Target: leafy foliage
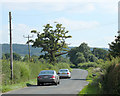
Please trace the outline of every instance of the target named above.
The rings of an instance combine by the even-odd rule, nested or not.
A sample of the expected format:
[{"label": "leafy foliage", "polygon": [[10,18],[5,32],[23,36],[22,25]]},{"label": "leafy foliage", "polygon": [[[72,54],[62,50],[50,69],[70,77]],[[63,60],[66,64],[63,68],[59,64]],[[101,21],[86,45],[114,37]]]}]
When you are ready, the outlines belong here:
[{"label": "leafy foliage", "polygon": [[29,61],[29,55],[25,55],[23,59],[23,61]]},{"label": "leafy foliage", "polygon": [[70,38],[72,37],[69,35],[67,36],[66,34],[70,31],[66,31],[64,26],[63,28],[62,25],[63,24],[56,24],[55,28],[56,27],[54,30],[53,28],[50,24],[46,24],[44,27],[43,31],[45,32],[41,33],[36,31],[37,30],[32,30],[31,33],[33,33],[37,34],[37,38],[35,40],[31,40],[27,42],[31,42],[34,44],[31,46],[36,47],[42,47],[42,48],[41,52],[45,52],[45,54],[41,55],[40,54],[40,58],[49,59],[50,61],[50,63],[52,63],[56,61],[56,57],[67,53],[68,51],[68,46],[65,42],[65,39]]},{"label": "leafy foliage", "polygon": [[116,58],[112,59],[112,61],[106,61],[104,65],[106,65],[102,67],[105,68],[104,79],[103,77],[102,84],[102,89],[101,93],[104,94],[116,94],[120,95],[120,74],[119,76],[120,72],[120,58]]},{"label": "leafy foliage", "polygon": [[[117,36],[115,36],[116,38],[114,42],[111,42],[111,44],[109,44],[110,50],[109,49],[110,55],[112,55],[114,57],[118,57],[116,56],[120,57],[120,34]],[[119,30],[118,34],[120,32]]]},{"label": "leafy foliage", "polygon": [[[64,62],[60,62],[55,65],[50,64],[45,62],[39,62],[41,61],[37,62],[32,62],[26,61],[28,62],[18,61],[14,61],[13,64],[13,72],[14,70],[13,75],[13,84],[15,84],[26,81],[31,79],[36,78],[36,77],[39,73],[41,70],[56,70],[58,73],[59,69],[64,68],[70,69],[70,64]],[[10,64],[9,60],[2,60],[2,85],[9,85],[11,84],[10,75]]]},{"label": "leafy foliage", "polygon": [[73,48],[69,51],[68,56],[70,57],[70,61],[77,66],[79,63],[90,62],[95,62],[97,60],[97,56],[96,58],[92,53],[90,49],[86,43],[83,43],[78,47]]},{"label": "leafy foliage", "polygon": [[92,53],[99,59],[101,59],[106,60],[107,54],[108,56],[108,51],[100,48],[93,48],[93,49]]},{"label": "leafy foliage", "polygon": [[[21,60],[21,56],[19,54],[15,53],[13,53],[13,60],[19,60],[17,61]],[[10,58],[10,53],[5,53],[7,54],[2,54],[2,59],[6,59],[9,60]]]},{"label": "leafy foliage", "polygon": [[79,63],[78,66],[79,67],[85,69],[86,69],[90,67],[97,67],[99,65],[95,62],[87,62],[83,63]]},{"label": "leafy foliage", "polygon": [[62,62],[70,64],[71,63],[68,57],[64,58],[63,56],[60,56],[56,58],[57,63]]}]

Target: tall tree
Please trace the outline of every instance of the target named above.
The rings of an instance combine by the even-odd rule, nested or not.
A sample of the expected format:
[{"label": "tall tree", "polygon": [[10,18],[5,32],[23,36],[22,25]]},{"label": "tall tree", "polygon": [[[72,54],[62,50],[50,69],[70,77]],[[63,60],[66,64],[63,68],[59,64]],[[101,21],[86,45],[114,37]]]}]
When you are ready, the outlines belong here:
[{"label": "tall tree", "polygon": [[[86,60],[83,54],[84,53],[78,52],[76,54],[76,64],[77,64],[81,63],[86,62]],[[76,66],[77,66],[78,65],[76,65]]]},{"label": "tall tree", "polygon": [[93,48],[93,49],[92,53],[99,59],[107,60],[106,59],[106,58],[109,52],[106,50],[99,48]]},{"label": "tall tree", "polygon": [[55,27],[55,29],[49,24],[47,24],[44,26],[43,33],[37,32],[36,30],[32,30],[31,33],[33,33],[37,34],[37,38],[34,40],[30,40],[28,41],[33,43],[33,45],[31,46],[36,47],[42,47],[42,48],[41,52],[45,52],[45,54],[40,56],[40,58],[49,59],[50,63],[52,63],[56,61],[56,57],[67,53],[68,51],[68,46],[65,41],[65,39],[73,37],[69,35],[65,35],[70,31],[66,31],[65,29],[66,28],[61,25],[63,24],[59,24],[57,23]]},{"label": "tall tree", "polygon": [[111,44],[109,44],[110,50],[109,49],[110,55],[112,55],[114,57],[118,57],[116,56],[120,57],[120,31],[118,31],[118,36],[115,36],[115,41],[111,42]]},{"label": "tall tree", "polygon": [[[15,53],[13,53],[13,60],[21,61],[19,60],[21,60],[21,56],[19,54]],[[10,53],[5,53],[7,54],[3,54],[4,58],[4,59],[8,59],[9,61],[10,57]]]},{"label": "tall tree", "polygon": [[78,48],[76,47],[74,48],[72,48],[68,53],[68,57],[70,57],[70,61],[74,64],[76,64],[76,53],[78,52]]},{"label": "tall tree", "polygon": [[84,57],[86,58],[86,62],[90,61],[89,60],[90,55],[91,53],[90,46],[89,48],[88,44],[83,42],[78,48],[78,51],[83,53]]},{"label": "tall tree", "polygon": [[97,59],[98,58],[94,56],[91,51],[89,47],[86,43],[83,42],[79,47],[72,48],[69,52],[68,55],[70,57],[70,61],[77,66],[79,63],[90,62],[95,62]]},{"label": "tall tree", "polygon": [[30,55],[26,54],[23,59],[23,61],[29,61],[29,56]]},{"label": "tall tree", "polygon": [[19,54],[15,53],[13,53],[13,60],[21,61],[19,60],[21,60],[21,56]]}]

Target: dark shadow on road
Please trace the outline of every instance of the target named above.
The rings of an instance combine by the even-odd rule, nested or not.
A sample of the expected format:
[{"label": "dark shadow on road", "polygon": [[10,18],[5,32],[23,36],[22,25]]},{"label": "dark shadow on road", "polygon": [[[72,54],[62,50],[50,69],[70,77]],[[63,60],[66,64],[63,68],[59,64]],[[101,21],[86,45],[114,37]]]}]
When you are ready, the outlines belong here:
[{"label": "dark shadow on road", "polygon": [[88,80],[92,80],[90,79],[69,79],[72,80],[81,80],[85,81]]},{"label": "dark shadow on road", "polygon": [[60,79],[69,79],[71,78],[65,77],[60,77]]},{"label": "dark shadow on road", "polygon": [[36,87],[38,85],[29,84],[31,83],[26,83],[26,86],[29,87]]},{"label": "dark shadow on road", "polygon": [[[57,86],[51,83],[46,83],[43,85],[39,85],[40,86]],[[29,83],[26,83],[26,86],[29,87],[34,87],[38,86],[38,85],[34,85]]]}]

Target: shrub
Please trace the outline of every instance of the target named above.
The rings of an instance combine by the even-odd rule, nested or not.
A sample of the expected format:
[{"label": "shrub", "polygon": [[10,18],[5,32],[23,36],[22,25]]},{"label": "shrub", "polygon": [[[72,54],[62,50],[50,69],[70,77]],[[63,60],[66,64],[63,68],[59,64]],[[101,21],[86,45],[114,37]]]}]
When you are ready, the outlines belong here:
[{"label": "shrub", "polygon": [[18,83],[29,80],[30,79],[36,78],[40,71],[43,70],[56,70],[58,72],[59,69],[65,68],[70,69],[70,65],[66,63],[58,63],[54,65],[54,66],[48,63],[44,62],[39,62],[41,61],[37,62],[31,62],[25,61],[27,62],[18,61],[14,61],[13,64],[13,81],[10,80],[10,75],[11,73],[9,60],[2,60],[2,83],[3,85],[7,85],[11,84],[11,82],[15,84]]},{"label": "shrub", "polygon": [[112,94],[119,94],[120,96],[120,58],[115,58],[117,59],[113,59],[110,63],[109,61],[109,66],[106,67],[106,72],[104,76],[104,78],[102,82],[103,90],[102,91],[103,93]]},{"label": "shrub", "polygon": [[82,68],[86,68],[84,69],[91,67],[97,67],[97,63],[95,62],[87,62],[85,63],[80,63],[79,62],[78,67]]}]

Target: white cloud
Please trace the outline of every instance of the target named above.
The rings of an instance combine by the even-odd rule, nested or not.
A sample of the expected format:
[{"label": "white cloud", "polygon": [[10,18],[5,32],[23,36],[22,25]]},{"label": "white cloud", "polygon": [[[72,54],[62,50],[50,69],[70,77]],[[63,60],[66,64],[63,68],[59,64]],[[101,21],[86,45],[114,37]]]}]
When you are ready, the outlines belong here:
[{"label": "white cloud", "polygon": [[39,0],[34,0],[34,3],[33,0],[20,0],[16,1],[16,0],[15,1],[13,0],[10,2],[6,0],[3,0],[3,5],[10,10],[39,10],[45,12],[60,11],[64,11],[72,13],[84,13],[91,12],[98,8],[101,9],[103,9],[104,12],[106,9],[106,13],[108,11],[113,12],[115,11],[116,13],[117,9],[118,0],[68,0],[70,1],[66,0],[41,0],[37,1]]},{"label": "white cloud", "polygon": [[3,3],[4,7],[5,7],[10,10],[14,11],[15,10],[39,10],[43,12],[47,12],[60,11],[64,11],[72,13],[85,13],[90,12],[95,10],[93,9],[95,9],[93,4],[89,3],[79,3],[73,2],[74,3],[67,2],[69,3],[59,2],[61,3],[55,2],[50,3],[40,2],[42,3],[38,2],[39,3],[35,2],[31,2],[33,3],[29,2],[28,3],[26,2],[22,2],[18,3],[14,2],[15,3]]},{"label": "white cloud", "polygon": [[79,3],[81,4],[77,3],[79,4],[75,3],[68,4],[71,6],[68,6],[69,11],[68,9],[68,12],[75,14],[73,13],[86,13],[91,12],[95,10],[95,8],[94,4],[90,3]]},{"label": "white cloud", "polygon": [[2,43],[2,31],[0,29],[0,43]]},{"label": "white cloud", "polygon": [[[54,2],[118,2],[120,0],[34,0],[34,2],[49,2],[47,3]],[[2,0],[2,2],[33,2],[33,0]]]},{"label": "white cloud", "polygon": [[109,43],[113,42],[115,38],[113,37],[115,36],[107,36],[103,38],[104,41],[108,43]]},{"label": "white cloud", "polygon": [[[16,25],[12,25],[13,27],[12,32],[12,36],[13,40],[12,38],[13,43],[25,44],[28,39],[23,37],[23,35],[26,36],[30,35],[31,37],[33,34],[30,33],[32,29],[35,29],[33,28],[32,28],[24,24],[18,24]],[[9,36],[9,32],[8,28],[9,30],[8,26],[4,26],[3,29],[2,33],[2,37],[5,37],[1,39],[3,40],[0,40],[3,42],[0,42],[1,43],[9,43],[9,38],[10,34]],[[34,38],[36,37],[34,34]]]},{"label": "white cloud", "polygon": [[[32,28],[27,25],[23,24],[17,24],[19,25],[14,25],[13,36],[13,42],[16,43],[21,43],[25,44],[28,39],[23,37],[23,35],[26,37],[28,37],[28,35],[32,36],[31,31],[33,28]],[[35,36],[34,37],[35,39]]]},{"label": "white cloud", "polygon": [[83,21],[75,20],[71,20],[64,18],[59,18],[57,19],[49,21],[51,22],[55,21],[62,24],[64,25],[62,26],[66,26],[67,29],[71,31],[77,31],[82,30],[86,30],[95,28],[99,26],[99,23],[96,21]]},{"label": "white cloud", "polygon": [[99,8],[102,10],[104,10],[104,12],[106,12],[109,13],[107,12],[112,13],[118,13],[118,2],[106,2],[102,3],[104,2],[100,3],[102,2],[96,4],[98,7]]},{"label": "white cloud", "polygon": [[3,37],[1,38],[0,43],[1,43],[5,42],[3,43],[9,43],[9,37],[8,39],[9,35],[9,34],[8,30],[9,32],[8,28],[9,30],[8,26],[2,26],[2,30],[0,35]]}]

